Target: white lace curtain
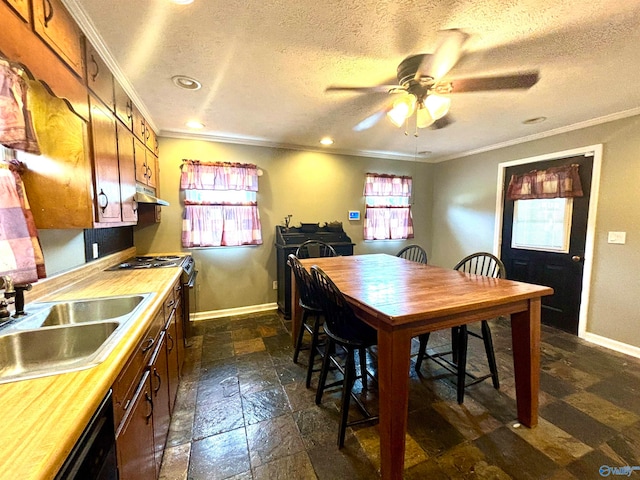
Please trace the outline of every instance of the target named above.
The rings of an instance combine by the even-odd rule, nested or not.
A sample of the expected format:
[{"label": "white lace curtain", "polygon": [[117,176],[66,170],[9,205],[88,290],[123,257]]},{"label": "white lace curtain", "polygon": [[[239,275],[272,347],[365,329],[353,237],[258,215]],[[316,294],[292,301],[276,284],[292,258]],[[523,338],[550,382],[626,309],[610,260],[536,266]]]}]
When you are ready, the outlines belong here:
[{"label": "white lace curtain", "polygon": [[399,239],[413,238],[413,227],[410,202],[412,183],[412,177],[367,173],[365,181],[364,193],[366,201],[365,209],[364,240]]},{"label": "white lace curtain", "polygon": [[258,179],[257,167],[252,164],[245,164],[222,162],[209,163],[192,160],[184,160],[181,175],[181,189],[184,193],[185,210],[183,215],[182,236],[182,247],[200,247],[254,245],[262,244],[261,227],[257,203]]}]

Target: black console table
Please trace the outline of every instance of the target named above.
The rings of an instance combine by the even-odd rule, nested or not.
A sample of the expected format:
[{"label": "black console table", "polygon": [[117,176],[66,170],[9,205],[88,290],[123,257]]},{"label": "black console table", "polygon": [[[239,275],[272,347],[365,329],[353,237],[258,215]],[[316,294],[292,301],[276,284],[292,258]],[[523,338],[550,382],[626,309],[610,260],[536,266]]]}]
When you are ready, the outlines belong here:
[{"label": "black console table", "polygon": [[277,274],[278,296],[277,298],[278,308],[284,315],[287,319],[291,318],[291,273],[290,268],[287,264],[288,255],[296,252],[297,248],[303,243],[308,240],[318,240],[326,243],[332,246],[340,256],[353,255],[353,250],[354,244],[341,227],[337,228],[328,226],[324,227],[320,227],[314,232],[303,232],[301,227],[294,227],[286,228],[283,226],[276,226],[276,237],[275,242],[277,262]]}]

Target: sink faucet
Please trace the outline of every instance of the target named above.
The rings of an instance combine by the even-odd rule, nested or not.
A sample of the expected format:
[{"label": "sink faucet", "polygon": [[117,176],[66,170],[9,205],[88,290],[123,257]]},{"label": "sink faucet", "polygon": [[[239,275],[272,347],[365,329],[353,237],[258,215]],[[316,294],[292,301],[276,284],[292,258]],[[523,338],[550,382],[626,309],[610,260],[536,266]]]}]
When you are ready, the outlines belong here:
[{"label": "sink faucet", "polygon": [[[4,298],[7,299],[15,297],[15,312],[13,316],[16,317],[26,315],[24,308],[25,304],[24,299],[24,292],[31,290],[32,286],[31,284],[18,285],[14,285],[14,283],[10,276],[6,275],[1,277],[5,287]],[[0,314],[4,314],[2,307],[0,307]],[[6,310],[6,301],[5,304],[4,310]]]}]

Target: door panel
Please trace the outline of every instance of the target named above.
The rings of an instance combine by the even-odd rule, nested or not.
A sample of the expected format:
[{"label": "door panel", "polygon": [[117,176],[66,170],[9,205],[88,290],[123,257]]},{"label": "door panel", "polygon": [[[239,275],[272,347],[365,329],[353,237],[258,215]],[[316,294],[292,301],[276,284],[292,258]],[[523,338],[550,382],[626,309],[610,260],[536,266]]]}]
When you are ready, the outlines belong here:
[{"label": "door panel", "polygon": [[[506,192],[511,176],[531,171],[572,164],[578,164],[584,197],[573,198],[573,213],[568,253],[546,252],[512,247],[512,227],[515,201],[504,198],[503,206],[503,214],[501,258],[506,267],[508,279],[549,286],[554,289],[554,295],[542,297],[542,322],[546,324],[574,334],[578,333],[578,327],[587,226],[593,157],[581,155],[566,158],[519,165],[507,168],[505,172],[504,192]],[[579,257],[578,262],[572,257]]]}]

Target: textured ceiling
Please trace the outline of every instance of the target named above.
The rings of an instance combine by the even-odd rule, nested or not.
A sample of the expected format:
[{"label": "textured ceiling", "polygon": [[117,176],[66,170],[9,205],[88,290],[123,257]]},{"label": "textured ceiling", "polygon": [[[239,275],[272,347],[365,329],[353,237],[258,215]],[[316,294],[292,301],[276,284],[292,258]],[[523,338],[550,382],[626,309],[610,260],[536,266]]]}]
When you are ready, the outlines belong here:
[{"label": "textured ceiling", "polygon": [[[320,138],[328,134],[336,140],[330,150],[358,154],[372,152],[392,158],[414,158],[417,152],[432,152],[428,156],[417,154],[418,160],[436,161],[619,117],[640,113],[640,0],[363,0],[357,1],[333,0],[246,0],[239,2],[200,0],[183,7],[166,0],[63,0],[142,110],[161,135],[199,135],[211,139],[243,143],[318,149]],[[460,28],[470,35],[463,57],[450,73],[449,78],[513,73],[538,69],[541,80],[529,90],[452,94],[451,125],[440,130],[421,129],[417,138],[383,119],[367,131],[355,132],[353,126],[391,102],[388,94],[324,93],[329,85],[370,86],[395,82],[396,67],[407,55],[433,52],[438,29]],[[185,75],[198,79],[204,86],[198,91],[180,90],[170,81],[173,75]],[[183,124],[197,118],[207,126],[196,134]],[[543,116],[549,118],[543,124],[523,125],[522,120]]]}]

